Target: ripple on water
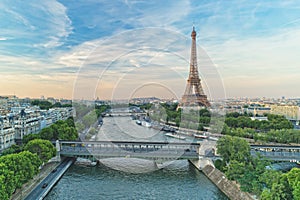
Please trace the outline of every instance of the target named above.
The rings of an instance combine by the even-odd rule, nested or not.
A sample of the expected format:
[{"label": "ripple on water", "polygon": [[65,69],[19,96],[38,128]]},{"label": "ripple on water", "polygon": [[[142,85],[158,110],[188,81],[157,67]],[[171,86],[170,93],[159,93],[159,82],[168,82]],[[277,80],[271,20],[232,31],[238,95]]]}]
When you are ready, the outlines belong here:
[{"label": "ripple on water", "polygon": [[[205,176],[186,161],[176,161],[165,164],[165,168],[147,173],[128,173],[123,171],[115,170],[103,165],[92,167],[72,166],[66,173],[45,199],[48,200],[59,200],[63,199],[67,200],[74,199],[106,199],[120,199],[124,200],[131,199],[143,199],[147,200],[154,199],[198,199],[209,200],[213,199],[220,200],[227,199],[225,195],[208,180]],[[123,164],[128,165],[128,163]]]}]

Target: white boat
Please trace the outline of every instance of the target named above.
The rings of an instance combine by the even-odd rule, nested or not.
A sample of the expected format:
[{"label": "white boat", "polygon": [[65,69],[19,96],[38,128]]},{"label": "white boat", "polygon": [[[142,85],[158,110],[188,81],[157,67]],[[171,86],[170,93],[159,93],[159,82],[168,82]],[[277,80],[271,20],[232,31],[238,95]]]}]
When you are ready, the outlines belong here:
[{"label": "white boat", "polygon": [[209,137],[205,135],[195,134],[194,135],[195,138],[206,139]]},{"label": "white boat", "polygon": [[94,161],[90,163],[90,166],[96,166],[97,164],[98,163]]},{"label": "white boat", "polygon": [[209,139],[209,140],[218,141],[218,139],[219,138],[215,137],[210,136]]},{"label": "white boat", "polygon": [[172,137],[178,139],[185,140],[186,138],[186,137],[178,135],[179,134],[167,133],[166,132],[165,136]]}]

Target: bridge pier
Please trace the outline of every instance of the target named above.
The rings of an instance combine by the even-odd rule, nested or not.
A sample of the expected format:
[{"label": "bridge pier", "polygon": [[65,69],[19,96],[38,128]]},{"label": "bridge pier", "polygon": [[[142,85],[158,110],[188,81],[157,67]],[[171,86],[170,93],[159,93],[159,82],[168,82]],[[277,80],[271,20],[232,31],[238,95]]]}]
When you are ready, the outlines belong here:
[{"label": "bridge pier", "polygon": [[56,150],[56,160],[57,162],[61,162],[60,149],[61,151],[59,140],[56,140],[56,146],[55,144]]},{"label": "bridge pier", "polygon": [[190,160],[192,159],[188,160],[188,161],[192,164],[198,169],[201,171],[208,165],[215,167],[214,166],[213,161],[209,158],[204,158],[206,157],[199,156],[199,159],[197,160]]}]

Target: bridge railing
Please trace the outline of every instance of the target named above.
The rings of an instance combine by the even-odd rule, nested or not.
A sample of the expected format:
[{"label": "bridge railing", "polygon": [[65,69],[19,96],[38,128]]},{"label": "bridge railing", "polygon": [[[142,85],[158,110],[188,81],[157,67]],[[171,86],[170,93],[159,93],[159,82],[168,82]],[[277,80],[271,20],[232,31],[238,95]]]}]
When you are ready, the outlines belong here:
[{"label": "bridge railing", "polygon": [[104,141],[100,142],[98,141],[96,142],[89,142],[85,143],[81,142],[61,142],[60,145],[61,150],[61,154],[68,155],[95,155],[105,157],[119,157],[127,156],[149,158],[170,158],[175,159],[180,157],[191,158],[198,158],[198,152],[199,144],[181,143],[169,143],[159,142],[155,143],[151,142],[118,142]]}]

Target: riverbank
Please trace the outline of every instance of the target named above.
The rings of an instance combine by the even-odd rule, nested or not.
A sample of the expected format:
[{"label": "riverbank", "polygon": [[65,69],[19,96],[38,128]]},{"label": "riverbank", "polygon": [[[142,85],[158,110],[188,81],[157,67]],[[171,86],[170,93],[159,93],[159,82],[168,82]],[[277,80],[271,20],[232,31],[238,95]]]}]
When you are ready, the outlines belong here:
[{"label": "riverbank", "polygon": [[249,193],[243,192],[240,189],[238,185],[236,182],[228,180],[225,175],[225,174],[220,171],[213,166],[211,165],[207,165],[202,168],[196,162],[192,161],[190,161],[195,167],[201,171],[213,182],[228,198],[232,200],[256,200]]},{"label": "riverbank", "polygon": [[44,179],[52,172],[52,170],[56,168],[60,163],[61,162],[49,162],[51,163],[46,163],[37,175],[32,179],[23,185],[22,186],[21,188],[16,190],[16,192],[12,195],[11,200],[22,200],[28,196],[33,189]]}]

